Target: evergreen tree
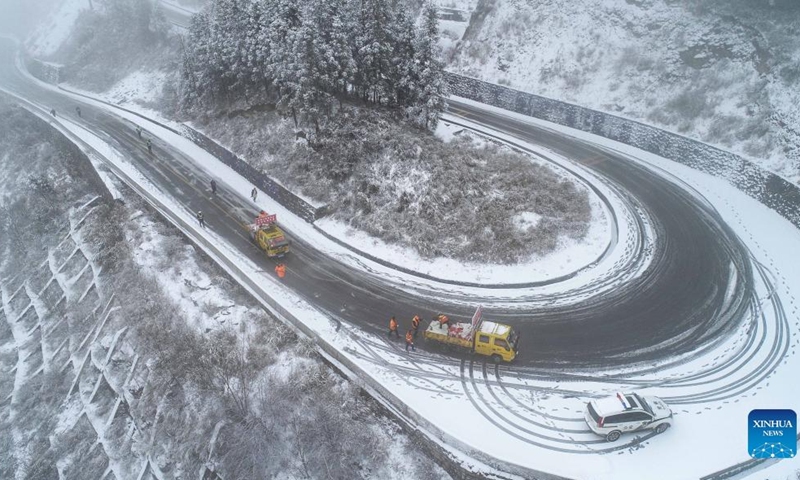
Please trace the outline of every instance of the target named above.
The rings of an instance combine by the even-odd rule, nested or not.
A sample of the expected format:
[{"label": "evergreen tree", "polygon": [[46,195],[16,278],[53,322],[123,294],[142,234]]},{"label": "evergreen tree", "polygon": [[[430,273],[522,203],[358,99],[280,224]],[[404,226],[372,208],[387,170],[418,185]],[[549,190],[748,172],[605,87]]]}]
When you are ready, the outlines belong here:
[{"label": "evergreen tree", "polygon": [[264,1],[251,1],[247,12],[245,45],[247,68],[250,80],[255,88],[262,88],[264,93],[268,93],[272,82],[272,76],[268,68],[270,53],[269,29],[270,23],[266,13],[267,9]]},{"label": "evergreen tree", "polygon": [[226,96],[245,92],[244,83],[248,77],[245,43],[247,22],[241,4],[246,0],[216,0],[213,11],[214,15],[212,26],[212,42],[214,50],[213,58],[221,74],[222,87]]},{"label": "evergreen tree", "polygon": [[284,97],[288,106],[294,117],[296,126],[302,121],[311,121],[315,126],[315,131],[319,131],[320,117],[326,113],[330,100],[329,94],[325,90],[325,81],[320,47],[321,43],[320,32],[315,29],[316,23],[314,19],[315,14],[314,9],[316,2],[310,2],[302,12],[301,25],[295,32],[293,36],[292,53],[293,61],[286,70],[285,81],[286,87]]},{"label": "evergreen tree", "polygon": [[392,9],[389,0],[360,0],[358,27],[356,31],[355,45],[353,57],[357,67],[354,83],[354,87],[362,99],[375,103],[384,103],[391,97],[393,92],[389,84],[389,77],[392,70],[391,59],[393,46],[391,42]]},{"label": "evergreen tree", "polygon": [[204,9],[193,16],[189,30],[189,43],[184,46],[183,75],[184,82],[183,95],[183,102],[189,106],[208,102],[210,98],[212,99],[217,89],[217,79],[218,73],[213,70],[213,65],[210,61],[211,55],[211,19],[209,10]]},{"label": "evergreen tree", "polygon": [[291,113],[297,125],[298,122],[296,111],[292,110],[293,90],[297,82],[296,76],[298,68],[295,64],[295,51],[297,47],[296,35],[301,24],[300,12],[296,0],[273,0],[267,3],[266,13],[270,20],[267,34],[269,39],[269,55],[266,68],[278,90],[278,107]]},{"label": "evergreen tree", "polygon": [[423,21],[417,36],[415,52],[415,64],[419,78],[416,90],[415,104],[407,108],[407,112],[412,122],[427,129],[434,129],[438,122],[439,117],[446,107],[446,87],[444,80],[442,63],[439,59],[438,32],[438,23],[435,6],[431,3],[427,3],[422,11]]},{"label": "evergreen tree", "polygon": [[[404,108],[409,119],[419,126],[432,129],[445,106],[443,68],[438,58],[436,10],[431,3],[425,6],[421,28],[417,29],[403,4],[390,0],[312,0],[299,4],[294,0],[214,0],[193,18],[183,62],[183,102],[188,105],[210,104],[259,91],[275,95],[278,108],[293,117],[296,125],[307,122],[314,125],[316,133],[335,111],[336,101],[350,96],[372,103]],[[132,8],[141,0],[120,0],[119,9]]]},{"label": "evergreen tree", "polygon": [[393,35],[393,56],[392,63],[393,67],[392,82],[395,88],[395,97],[397,104],[401,107],[412,105],[416,102],[419,79],[419,74],[415,49],[417,41],[414,24],[404,5],[400,5],[397,12]]},{"label": "evergreen tree", "polygon": [[322,42],[320,46],[321,54],[324,63],[323,68],[327,83],[326,90],[340,99],[347,94],[350,86],[354,81],[357,67],[352,55],[355,32],[354,18],[352,8],[353,2],[346,0],[316,0],[317,5],[314,10],[318,12],[315,17],[315,22],[321,34]]}]

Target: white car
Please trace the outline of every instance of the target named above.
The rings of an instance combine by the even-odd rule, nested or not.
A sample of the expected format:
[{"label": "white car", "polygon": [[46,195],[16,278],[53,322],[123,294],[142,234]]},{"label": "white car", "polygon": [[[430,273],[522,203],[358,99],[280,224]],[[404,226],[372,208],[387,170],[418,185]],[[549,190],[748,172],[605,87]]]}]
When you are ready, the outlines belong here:
[{"label": "white car", "polygon": [[642,396],[635,393],[617,393],[616,396],[607,397],[590,401],[587,405],[585,419],[590,429],[595,433],[605,437],[607,441],[616,441],[622,433],[648,429],[652,429],[659,434],[670,428],[673,422],[673,415],[671,410],[660,398],[653,396]]}]

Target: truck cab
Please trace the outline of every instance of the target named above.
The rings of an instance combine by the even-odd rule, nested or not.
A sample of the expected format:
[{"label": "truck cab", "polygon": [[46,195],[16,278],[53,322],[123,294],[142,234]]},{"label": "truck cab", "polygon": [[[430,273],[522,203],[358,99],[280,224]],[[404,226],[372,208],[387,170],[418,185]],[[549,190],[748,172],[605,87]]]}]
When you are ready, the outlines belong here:
[{"label": "truck cab", "polygon": [[481,321],[479,330],[475,332],[474,347],[475,353],[490,357],[497,363],[501,360],[506,362],[510,362],[514,360],[518,352],[518,342],[519,336],[510,326],[490,321]]},{"label": "truck cab", "polygon": [[255,233],[254,240],[261,249],[271,258],[284,256],[289,250],[289,244],[282,230],[274,224],[270,225],[272,226],[259,228]]},{"label": "truck cab", "polygon": [[277,224],[276,214],[269,215],[265,212],[261,211],[258,217],[248,226],[252,240],[256,243],[259,248],[265,252],[267,256],[271,258],[284,256],[290,251],[289,243],[283,231]]}]

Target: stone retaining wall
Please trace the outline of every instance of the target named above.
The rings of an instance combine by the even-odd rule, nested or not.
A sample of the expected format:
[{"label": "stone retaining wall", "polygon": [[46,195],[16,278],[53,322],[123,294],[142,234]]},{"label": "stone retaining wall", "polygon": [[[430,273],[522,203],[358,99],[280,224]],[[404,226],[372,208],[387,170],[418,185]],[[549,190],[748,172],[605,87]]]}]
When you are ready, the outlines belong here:
[{"label": "stone retaining wall", "polygon": [[800,229],[800,188],[793,184],[735,154],[711,146],[649,125],[602,112],[489,83],[448,72],[446,78],[451,94],[594,134],[632,146],[726,180],[742,191],[778,213]]}]

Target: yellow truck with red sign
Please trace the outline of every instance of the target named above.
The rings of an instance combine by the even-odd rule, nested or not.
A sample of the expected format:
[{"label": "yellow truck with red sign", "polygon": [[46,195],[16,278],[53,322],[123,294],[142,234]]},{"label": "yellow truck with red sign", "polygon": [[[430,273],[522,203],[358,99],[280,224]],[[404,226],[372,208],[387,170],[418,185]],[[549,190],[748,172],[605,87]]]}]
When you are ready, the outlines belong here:
[{"label": "yellow truck with red sign", "polygon": [[449,323],[443,324],[435,318],[423,333],[424,340],[460,350],[464,352],[472,352],[476,354],[489,357],[495,363],[514,361],[518,353],[519,334],[509,325],[483,320],[482,308],[479,305],[470,323]]},{"label": "yellow truck with red sign", "polygon": [[272,258],[285,256],[290,250],[289,243],[283,231],[277,224],[277,218],[276,214],[269,215],[265,212],[261,211],[252,224],[248,225],[251,238],[258,247],[265,252],[268,257]]}]

